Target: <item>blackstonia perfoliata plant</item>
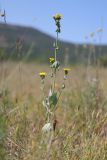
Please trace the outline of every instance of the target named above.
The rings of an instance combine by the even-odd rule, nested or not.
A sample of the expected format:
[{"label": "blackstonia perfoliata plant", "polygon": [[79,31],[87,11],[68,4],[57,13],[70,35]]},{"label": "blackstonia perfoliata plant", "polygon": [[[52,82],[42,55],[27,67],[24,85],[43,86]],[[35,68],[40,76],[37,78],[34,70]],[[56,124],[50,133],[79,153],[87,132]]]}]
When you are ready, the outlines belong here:
[{"label": "blackstonia perfoliata plant", "polygon": [[45,95],[44,90],[45,82],[44,84],[46,76],[47,75],[46,72],[41,72],[39,73],[41,80],[41,87],[43,94],[43,101],[42,103],[45,108],[46,112],[46,121],[47,121],[43,128],[42,127],[42,131],[47,132],[48,130],[48,129],[52,131],[52,130],[55,131],[56,124],[57,122],[56,118],[55,113],[58,107],[58,105],[57,105],[63,90],[65,87],[65,81],[67,78],[68,74],[70,70],[69,68],[64,68],[64,74],[63,81],[59,90],[57,92],[56,87],[56,74],[59,69],[60,65],[60,63],[57,58],[58,50],[59,52],[58,38],[59,34],[61,31],[61,27],[60,23],[61,19],[62,18],[60,14],[56,14],[53,18],[55,22],[56,28],[56,39],[54,45],[54,57],[50,57],[49,60],[50,64],[51,74],[50,78],[51,78],[50,86],[49,90],[48,95]]}]

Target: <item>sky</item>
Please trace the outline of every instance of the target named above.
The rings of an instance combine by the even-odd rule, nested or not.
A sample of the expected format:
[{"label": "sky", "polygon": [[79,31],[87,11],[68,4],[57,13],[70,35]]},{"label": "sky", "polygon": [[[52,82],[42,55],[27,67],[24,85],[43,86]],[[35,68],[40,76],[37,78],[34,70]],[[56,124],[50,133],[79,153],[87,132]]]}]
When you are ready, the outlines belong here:
[{"label": "sky", "polygon": [[[0,9],[2,12],[4,8],[6,11],[7,18],[7,23],[28,26],[32,26],[30,27],[36,28],[50,35],[55,36],[55,28],[54,21],[51,17],[57,13],[60,13],[63,17],[61,21],[61,30],[60,39],[65,40],[69,42],[80,43],[89,42],[89,43],[93,42],[98,43],[107,44],[107,0],[0,0]],[[99,28],[103,28],[103,32],[99,33],[95,31]],[[93,31],[95,34],[93,38],[89,36]],[[86,35],[89,38],[85,39]],[[0,20],[2,23],[2,17]]]}]

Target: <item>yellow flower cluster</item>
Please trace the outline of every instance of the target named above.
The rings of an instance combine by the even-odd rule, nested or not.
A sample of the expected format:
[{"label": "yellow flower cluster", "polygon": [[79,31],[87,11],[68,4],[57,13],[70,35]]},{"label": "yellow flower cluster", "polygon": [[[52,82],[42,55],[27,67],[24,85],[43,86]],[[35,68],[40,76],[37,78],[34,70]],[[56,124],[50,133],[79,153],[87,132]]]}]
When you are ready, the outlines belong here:
[{"label": "yellow flower cluster", "polygon": [[69,68],[64,68],[64,72],[66,76],[71,69]]},{"label": "yellow flower cluster", "polygon": [[41,78],[41,79],[45,79],[46,75],[46,72],[40,72],[39,74]]},{"label": "yellow flower cluster", "polygon": [[62,16],[59,14],[55,14],[57,15],[53,16],[53,18],[56,22],[56,20],[61,20]]},{"label": "yellow flower cluster", "polygon": [[49,58],[50,63],[53,64],[55,62],[55,58]]}]

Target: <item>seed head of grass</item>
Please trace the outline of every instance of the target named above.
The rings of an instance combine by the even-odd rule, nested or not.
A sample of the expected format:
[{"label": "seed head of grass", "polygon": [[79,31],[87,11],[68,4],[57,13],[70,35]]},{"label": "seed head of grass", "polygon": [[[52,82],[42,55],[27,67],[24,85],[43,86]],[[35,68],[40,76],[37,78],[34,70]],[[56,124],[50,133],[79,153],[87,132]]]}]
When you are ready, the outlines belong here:
[{"label": "seed head of grass", "polygon": [[103,32],[103,29],[102,28],[98,28],[97,31],[97,33]]},{"label": "seed head of grass", "polygon": [[90,36],[92,39],[95,35],[95,33],[93,31],[91,34],[90,32]]}]

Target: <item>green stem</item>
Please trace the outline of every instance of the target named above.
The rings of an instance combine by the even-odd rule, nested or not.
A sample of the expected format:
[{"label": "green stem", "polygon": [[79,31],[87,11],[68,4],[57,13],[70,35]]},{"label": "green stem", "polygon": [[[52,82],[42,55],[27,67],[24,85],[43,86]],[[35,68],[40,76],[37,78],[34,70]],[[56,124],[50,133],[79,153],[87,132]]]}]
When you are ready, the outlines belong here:
[{"label": "green stem", "polygon": [[55,70],[54,75],[53,86],[53,92],[55,90],[55,86],[56,76],[56,72]]},{"label": "green stem", "polygon": [[43,99],[45,98],[45,89],[44,80],[41,80],[41,87]]},{"label": "green stem", "polygon": [[55,62],[57,60],[57,56],[58,44],[58,31],[57,33],[55,45]]},{"label": "green stem", "polygon": [[[55,63],[57,60],[57,56],[58,44],[58,32],[57,32],[55,44]],[[53,92],[55,90],[55,86],[56,76],[56,68],[54,72],[53,87]]]}]

